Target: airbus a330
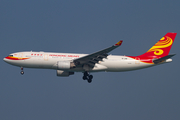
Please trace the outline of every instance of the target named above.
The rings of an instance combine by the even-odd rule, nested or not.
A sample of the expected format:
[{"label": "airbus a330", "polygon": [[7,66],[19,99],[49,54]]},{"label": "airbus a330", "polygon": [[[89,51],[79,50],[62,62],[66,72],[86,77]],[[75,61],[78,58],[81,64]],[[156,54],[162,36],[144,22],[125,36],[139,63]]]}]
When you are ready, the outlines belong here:
[{"label": "airbus a330", "polygon": [[93,76],[89,73],[96,72],[104,71],[111,72],[115,72],[128,71],[140,69],[155,66],[163,63],[167,63],[172,61],[171,57],[175,55],[176,54],[170,54],[169,56],[169,52],[173,43],[177,33],[168,33],[163,37],[152,47],[146,52],[144,54],[137,56],[126,56],[112,55],[108,55],[109,52],[115,49],[121,45],[123,41],[122,40],[112,46],[97,52],[90,54],[84,54],[66,53],[62,53],[40,52],[32,52],[34,51],[26,52],[19,52],[13,53],[4,58],[3,60],[9,64],[17,66],[21,68],[21,73],[23,76],[24,72],[23,68],[35,68],[52,69],[56,70],[58,76],[69,77],[67,76],[72,75],[76,72],[82,72],[83,74],[83,80],[87,80],[90,84],[92,82]]}]

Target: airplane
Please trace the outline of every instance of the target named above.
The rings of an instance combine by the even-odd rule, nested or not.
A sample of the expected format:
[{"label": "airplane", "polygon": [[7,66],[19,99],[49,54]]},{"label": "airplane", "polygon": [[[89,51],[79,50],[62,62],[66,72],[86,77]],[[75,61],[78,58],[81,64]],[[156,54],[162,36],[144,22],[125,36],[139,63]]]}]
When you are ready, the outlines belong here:
[{"label": "airplane", "polygon": [[163,37],[153,46],[146,52],[144,54],[137,56],[127,56],[111,55],[107,54],[121,45],[123,41],[121,40],[112,46],[94,53],[90,54],[83,54],[67,53],[63,53],[39,52],[32,52],[34,51],[26,52],[19,52],[13,53],[4,58],[3,60],[8,63],[15,66],[19,66],[21,68],[21,72],[19,72],[23,75],[24,73],[23,68],[35,68],[52,69],[56,70],[57,76],[66,77],[70,75],[72,75],[76,72],[82,72],[83,74],[83,80],[87,80],[89,84],[90,83],[92,82],[93,77],[94,76],[89,73],[92,72],[101,72],[99,71],[116,72],[129,71],[150,67],[155,66],[160,64],[167,63],[172,61],[171,57],[172,57],[176,54],[170,54],[169,56],[169,52],[173,43],[177,33],[168,32],[164,37]]}]

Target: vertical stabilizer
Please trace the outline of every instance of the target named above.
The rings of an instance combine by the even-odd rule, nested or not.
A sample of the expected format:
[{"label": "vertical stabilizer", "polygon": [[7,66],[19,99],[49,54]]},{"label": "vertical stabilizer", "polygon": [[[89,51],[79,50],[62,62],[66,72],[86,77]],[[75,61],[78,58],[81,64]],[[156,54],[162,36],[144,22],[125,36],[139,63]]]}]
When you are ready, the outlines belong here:
[{"label": "vertical stabilizer", "polygon": [[173,43],[177,33],[168,33],[163,37],[152,47],[145,53],[144,54],[139,56],[140,57],[156,57],[158,58],[163,57],[168,55]]},{"label": "vertical stabilizer", "polygon": [[147,63],[153,63],[152,59],[153,60],[154,59],[158,59],[164,57],[168,55],[172,46],[177,33],[172,33],[170,32],[168,33],[163,37],[153,46],[145,53],[141,55],[134,57],[131,56],[131,58],[133,58],[137,59],[137,58],[141,61]]}]

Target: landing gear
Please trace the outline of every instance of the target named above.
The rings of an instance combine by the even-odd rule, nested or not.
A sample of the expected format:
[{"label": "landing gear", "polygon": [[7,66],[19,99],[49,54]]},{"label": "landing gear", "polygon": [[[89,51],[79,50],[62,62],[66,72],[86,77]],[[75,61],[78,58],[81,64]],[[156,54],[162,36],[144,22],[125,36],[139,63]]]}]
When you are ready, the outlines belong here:
[{"label": "landing gear", "polygon": [[20,72],[22,76],[24,73],[24,71],[23,71]]},{"label": "landing gear", "polygon": [[84,73],[83,80],[87,80],[89,84],[90,83],[91,83],[93,78],[93,77],[94,76],[90,75],[89,74],[86,70]]},{"label": "landing gear", "polygon": [[24,74],[23,67],[21,67],[21,72],[20,72],[22,76]]}]

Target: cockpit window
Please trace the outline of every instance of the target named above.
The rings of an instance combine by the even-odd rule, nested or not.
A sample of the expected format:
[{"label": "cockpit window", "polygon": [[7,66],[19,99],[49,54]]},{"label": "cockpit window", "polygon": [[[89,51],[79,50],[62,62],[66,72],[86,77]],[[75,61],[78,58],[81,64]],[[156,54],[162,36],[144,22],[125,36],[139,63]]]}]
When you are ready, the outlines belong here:
[{"label": "cockpit window", "polygon": [[8,57],[13,57],[13,55],[9,55]]}]

